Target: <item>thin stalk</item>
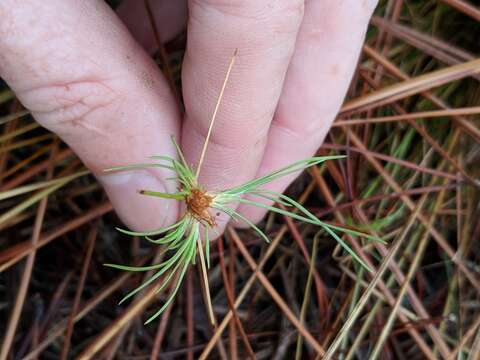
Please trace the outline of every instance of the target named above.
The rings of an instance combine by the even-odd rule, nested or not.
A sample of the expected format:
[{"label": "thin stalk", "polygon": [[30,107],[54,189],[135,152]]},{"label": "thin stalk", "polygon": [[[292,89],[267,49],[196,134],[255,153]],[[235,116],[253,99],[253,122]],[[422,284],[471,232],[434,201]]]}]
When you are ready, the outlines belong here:
[{"label": "thin stalk", "polygon": [[394,322],[397,316],[397,313],[399,308],[408,288],[409,283],[416,272],[427,246],[429,242],[429,235],[426,231],[421,240],[414,257],[412,264],[411,264],[403,285],[401,287],[394,305],[390,312],[389,316],[385,325],[384,326],[370,357],[370,359],[375,360],[378,356],[388,335],[389,335]]},{"label": "thin stalk", "polygon": [[232,69],[237,55],[238,50],[236,49],[230,61],[224,81],[216,104],[214,110],[210,123],[203,147],[197,167],[195,175],[195,179],[198,181],[201,168],[202,164],[204,160],[211,135],[213,127],[222,98]]},{"label": "thin stalk", "polygon": [[[314,237],[311,256],[309,266],[309,270],[305,287],[304,296],[302,304],[300,311],[300,321],[303,325],[305,321],[306,312],[308,305],[309,300],[314,270],[315,268],[315,262],[317,255],[318,244],[319,238],[317,233]],[[297,338],[296,351],[295,356],[295,360],[301,360],[302,356],[303,339],[299,332]]]},{"label": "thin stalk", "polygon": [[368,287],[362,295],[353,312],[351,313],[334,340],[327,350],[322,360],[330,360],[341,343],[344,337],[348,335],[349,331],[365,306],[372,292],[389,266],[392,259],[393,259],[414,223],[417,215],[420,211],[423,205],[425,198],[417,206],[415,210],[412,214],[401,235],[389,250],[380,267],[370,283]]},{"label": "thin stalk", "polygon": [[[215,317],[214,316],[209,287],[208,274],[205,262],[201,237],[198,237],[197,240],[198,251],[200,259],[201,269],[202,276],[206,293],[205,298],[207,302],[207,308],[210,322],[212,326],[216,325]],[[209,239],[205,239],[205,241],[209,241]]]}]

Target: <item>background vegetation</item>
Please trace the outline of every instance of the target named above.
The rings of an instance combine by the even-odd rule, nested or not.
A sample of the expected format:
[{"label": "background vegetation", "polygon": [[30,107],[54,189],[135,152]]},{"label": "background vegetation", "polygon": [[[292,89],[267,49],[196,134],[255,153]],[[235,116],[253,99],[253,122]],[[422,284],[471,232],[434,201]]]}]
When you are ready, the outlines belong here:
[{"label": "background vegetation", "polygon": [[[287,192],[324,221],[361,229],[388,241],[388,246],[364,242],[347,234],[342,237],[375,271],[372,275],[356,265],[328,234],[278,215],[269,215],[261,226],[273,241],[268,245],[253,232],[229,229],[223,239],[211,245],[210,289],[218,327],[209,326],[198,269],[192,268],[178,296],[157,321],[145,327],[143,323],[169,294],[156,295],[149,288],[131,302],[117,306],[118,300],[141,282],[144,274],[120,272],[104,267],[102,263],[145,264],[161,257],[150,243],[118,233],[113,227],[121,224],[94,178],[81,172],[85,169],[73,153],[52,134],[38,126],[4,85],[0,85],[0,331],[3,338],[0,359],[53,359],[78,357],[100,359],[213,358],[304,359],[324,358],[347,359],[480,359],[480,234],[479,209],[480,111],[480,8],[465,0],[383,0],[377,9],[360,62],[345,103],[319,154],[347,154],[346,160],[328,162],[303,174]],[[185,38],[180,36],[164,47],[173,70],[178,75]]]}]

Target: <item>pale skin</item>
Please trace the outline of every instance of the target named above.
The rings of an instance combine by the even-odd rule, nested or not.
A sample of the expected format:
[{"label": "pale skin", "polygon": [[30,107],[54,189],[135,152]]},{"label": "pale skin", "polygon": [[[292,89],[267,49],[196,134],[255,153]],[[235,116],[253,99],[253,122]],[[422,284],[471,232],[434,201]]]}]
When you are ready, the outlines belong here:
[{"label": "pale skin", "polygon": [[[0,74],[39,123],[58,134],[76,153],[101,182],[120,217],[131,229],[144,231],[158,228],[175,220],[181,210],[177,201],[138,195],[138,189],[175,193],[177,184],[164,180],[167,174],[161,170],[142,170],[124,173],[106,174],[103,170],[113,166],[142,163],[151,155],[176,155],[169,136],[179,138],[188,162],[194,165],[198,162],[215,104],[232,54],[238,48],[238,55],[223,97],[200,175],[200,182],[205,189],[220,190],[242,183],[314,154],[322,142],[343,101],[360,53],[368,23],[377,0],[192,0],[188,2],[173,0],[150,0],[163,40],[168,40],[187,27],[187,45],[182,72],[183,97],[185,104],[185,115],[181,115],[167,81],[147,54],[157,48],[142,0],[125,0],[116,14],[101,0],[1,0],[0,5]],[[237,211],[256,223],[264,216],[264,210],[242,206]],[[268,189],[282,192],[295,177],[291,176],[269,184]],[[216,234],[221,233],[228,219],[219,219]]]}]

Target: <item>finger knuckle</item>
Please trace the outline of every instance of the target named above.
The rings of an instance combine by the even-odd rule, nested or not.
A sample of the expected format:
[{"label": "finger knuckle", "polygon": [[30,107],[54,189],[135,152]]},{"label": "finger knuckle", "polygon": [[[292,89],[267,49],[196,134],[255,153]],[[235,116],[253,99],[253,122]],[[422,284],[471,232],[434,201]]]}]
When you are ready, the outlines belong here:
[{"label": "finger knuckle", "polygon": [[[212,12],[231,18],[243,19],[247,21],[254,21],[259,24],[272,24],[274,29],[280,29],[287,32],[289,28],[296,31],[303,16],[304,8],[304,0],[273,1],[239,0],[227,1],[229,0],[191,0],[190,5],[190,9],[202,9],[203,11]],[[191,11],[195,16],[195,10]]]}]

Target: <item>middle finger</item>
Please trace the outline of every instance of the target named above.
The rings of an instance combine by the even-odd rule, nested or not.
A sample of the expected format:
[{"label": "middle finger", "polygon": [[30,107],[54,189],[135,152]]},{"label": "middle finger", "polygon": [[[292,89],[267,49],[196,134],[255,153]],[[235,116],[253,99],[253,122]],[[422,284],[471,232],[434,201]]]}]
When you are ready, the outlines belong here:
[{"label": "middle finger", "polygon": [[243,183],[254,176],[263,154],[269,127],[281,92],[287,68],[294,50],[296,37],[303,15],[304,0],[270,1],[244,0],[190,0],[189,5],[188,38],[182,76],[186,116],[182,133],[182,143],[188,162],[196,167],[228,64],[234,50],[238,48],[238,55],[223,97],[200,175],[200,182],[207,190],[219,190]]}]

